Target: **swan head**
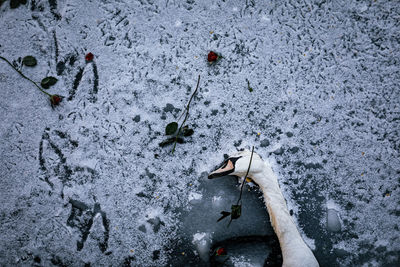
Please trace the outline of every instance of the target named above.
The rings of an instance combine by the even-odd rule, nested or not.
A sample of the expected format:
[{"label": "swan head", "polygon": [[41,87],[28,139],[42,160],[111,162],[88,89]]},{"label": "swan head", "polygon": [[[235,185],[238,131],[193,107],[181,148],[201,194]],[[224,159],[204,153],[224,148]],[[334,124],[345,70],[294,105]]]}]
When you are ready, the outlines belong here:
[{"label": "swan head", "polygon": [[[251,151],[245,150],[236,153],[230,156],[215,170],[208,175],[208,178],[211,179],[228,175],[232,175],[240,177],[244,177],[248,170],[251,157]],[[255,174],[263,172],[264,162],[258,154],[254,152],[253,157],[251,161],[251,166],[249,172],[248,177],[252,178]]]}]

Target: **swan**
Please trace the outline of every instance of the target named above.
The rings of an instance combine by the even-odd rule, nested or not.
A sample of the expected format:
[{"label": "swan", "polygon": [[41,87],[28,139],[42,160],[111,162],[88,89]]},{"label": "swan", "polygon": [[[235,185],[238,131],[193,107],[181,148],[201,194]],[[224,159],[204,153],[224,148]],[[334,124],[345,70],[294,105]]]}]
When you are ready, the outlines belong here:
[{"label": "swan", "polygon": [[[299,232],[287,208],[285,199],[280,189],[278,182],[277,177],[273,171],[270,164],[264,161],[258,154],[254,153],[248,175],[254,182],[258,184],[263,194],[265,203],[269,214],[272,226],[278,238],[282,253],[284,267],[310,267],[319,266],[317,261],[310,248],[306,245]],[[209,174],[208,178],[211,179],[228,175],[234,175],[240,177],[244,177],[248,169],[251,157],[251,151],[245,150],[229,157],[222,164],[219,168]]]}]

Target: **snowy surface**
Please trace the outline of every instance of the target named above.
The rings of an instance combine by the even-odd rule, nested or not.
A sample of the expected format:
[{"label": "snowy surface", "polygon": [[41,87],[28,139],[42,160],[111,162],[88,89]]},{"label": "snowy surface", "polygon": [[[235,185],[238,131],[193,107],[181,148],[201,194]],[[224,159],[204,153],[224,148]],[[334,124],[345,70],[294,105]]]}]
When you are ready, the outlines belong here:
[{"label": "snowy surface", "polygon": [[[227,229],[225,222],[215,223],[220,211],[238,195],[237,185],[226,177],[217,184],[231,183],[236,195],[210,193],[204,175],[223,160],[223,155],[254,145],[259,154],[273,159],[285,197],[301,232],[322,266],[399,266],[400,236],[400,156],[400,1],[235,1],[69,0],[32,0],[16,9],[10,9],[8,0],[0,6],[0,55],[12,61],[29,54],[38,58],[38,66],[21,70],[37,82],[46,76],[56,76],[60,81],[49,91],[65,96],[60,106],[52,110],[46,97],[5,63],[0,61],[0,128],[0,265],[91,266],[168,266],[171,261],[194,252],[193,235],[206,232],[210,243],[222,231],[234,230],[236,221]],[[193,91],[199,74],[201,78],[199,91],[192,103],[188,124],[195,133],[171,155],[171,147],[159,148],[166,124],[178,118]],[[342,228],[335,233],[327,229],[328,209],[334,209]],[[202,205],[209,200],[211,206],[195,212],[204,216],[192,218],[193,223],[184,223],[187,212]],[[205,60],[210,49],[224,56],[217,64],[211,65]],[[258,223],[263,229],[254,228],[260,235],[270,231],[268,224]],[[83,58],[88,51],[96,55],[93,62],[87,64]],[[204,217],[212,217],[211,224],[201,224]],[[256,205],[262,208],[262,200],[254,197]],[[242,256],[237,255],[231,259],[239,262]],[[247,80],[254,90],[249,93]]]}]

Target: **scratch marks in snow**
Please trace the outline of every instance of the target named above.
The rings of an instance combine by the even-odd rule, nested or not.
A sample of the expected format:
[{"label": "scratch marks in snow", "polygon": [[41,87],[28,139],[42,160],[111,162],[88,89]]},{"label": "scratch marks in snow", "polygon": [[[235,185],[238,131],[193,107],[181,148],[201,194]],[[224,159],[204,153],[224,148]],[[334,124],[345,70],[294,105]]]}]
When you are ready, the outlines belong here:
[{"label": "scratch marks in snow", "polygon": [[94,204],[93,209],[83,202],[74,199],[70,199],[69,202],[71,205],[71,212],[69,217],[67,220],[67,226],[78,229],[80,233],[80,238],[77,242],[77,252],[82,250],[87,239],[92,230],[94,233],[93,224],[95,219],[99,216],[101,217],[102,229],[100,230],[101,234],[94,234],[101,252],[105,253],[108,247],[109,231],[110,226],[110,222],[107,218],[106,213],[102,211],[99,203]]}]

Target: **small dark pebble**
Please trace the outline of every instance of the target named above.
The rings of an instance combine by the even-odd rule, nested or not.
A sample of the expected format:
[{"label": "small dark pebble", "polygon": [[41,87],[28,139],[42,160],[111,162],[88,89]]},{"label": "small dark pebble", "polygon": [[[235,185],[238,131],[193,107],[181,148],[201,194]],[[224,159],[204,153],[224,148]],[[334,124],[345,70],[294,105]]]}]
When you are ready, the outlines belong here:
[{"label": "small dark pebble", "polygon": [[138,227],[138,231],[139,230],[144,233],[148,232],[147,231],[145,225],[142,225]]},{"label": "small dark pebble", "polygon": [[164,112],[173,112],[175,108],[172,104],[169,103],[167,104],[166,105],[163,109]]},{"label": "small dark pebble", "polygon": [[160,250],[154,250],[153,253],[153,260],[158,260],[160,255]]},{"label": "small dark pebble", "polygon": [[265,139],[263,139],[262,141],[261,139],[260,146],[263,147],[268,147],[270,144],[269,140]]},{"label": "small dark pebble", "polygon": [[234,145],[235,147],[239,147],[242,143],[242,140],[238,140],[237,143],[235,140]]},{"label": "small dark pebble", "polygon": [[34,260],[36,263],[40,263],[41,262],[41,258],[39,256],[35,256],[34,259]]},{"label": "small dark pebble", "polygon": [[282,155],[284,153],[284,149],[282,148],[280,148],[276,150],[273,152],[275,155]]},{"label": "small dark pebble", "polygon": [[152,218],[146,221],[149,223],[153,225],[153,230],[156,234],[159,231],[160,227],[165,225],[166,224],[162,221],[161,221],[159,217],[155,217],[157,218]]},{"label": "small dark pebble", "polygon": [[138,122],[140,122],[140,118],[141,120],[140,115],[136,115],[133,119],[133,121]]}]

